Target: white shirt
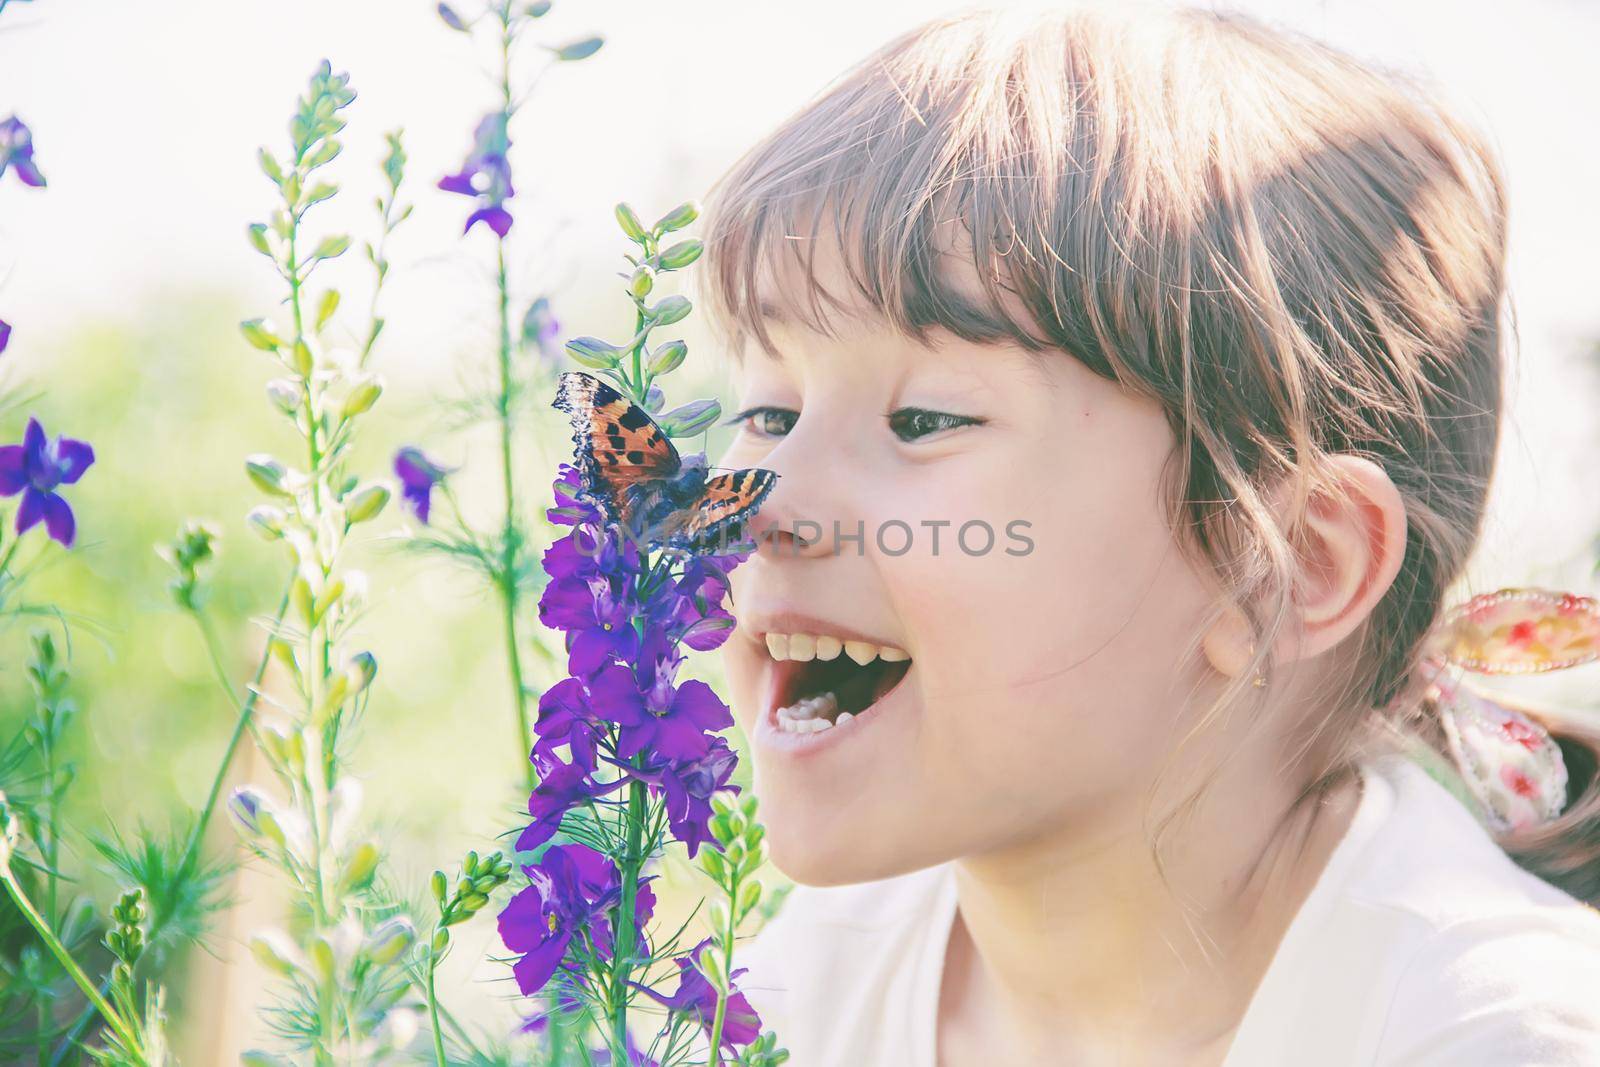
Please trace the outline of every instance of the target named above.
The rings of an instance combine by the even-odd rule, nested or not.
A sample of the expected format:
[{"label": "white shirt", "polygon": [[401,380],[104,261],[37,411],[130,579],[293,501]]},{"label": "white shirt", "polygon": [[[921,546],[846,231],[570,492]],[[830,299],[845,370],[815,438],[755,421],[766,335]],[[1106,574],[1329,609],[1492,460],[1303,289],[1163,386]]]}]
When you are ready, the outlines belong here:
[{"label": "white shirt", "polygon": [[[1349,827],[1287,930],[1235,1034],[1223,1067],[1555,1067],[1600,1065],[1600,914],[1516,866],[1458,800],[1410,759],[1392,754],[1364,764],[1362,796]],[[797,1067],[935,1067],[936,1019],[947,939],[958,909],[953,869],[948,863],[895,878],[840,887],[795,886],[776,918],[736,952],[735,966],[750,968],[737,982]]]}]

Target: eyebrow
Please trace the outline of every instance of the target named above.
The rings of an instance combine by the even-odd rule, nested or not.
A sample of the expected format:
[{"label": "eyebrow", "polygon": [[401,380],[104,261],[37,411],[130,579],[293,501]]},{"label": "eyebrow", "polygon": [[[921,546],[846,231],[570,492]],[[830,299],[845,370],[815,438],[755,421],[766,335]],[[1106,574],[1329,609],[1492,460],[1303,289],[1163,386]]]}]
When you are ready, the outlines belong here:
[{"label": "eyebrow", "polygon": [[759,299],[756,306],[757,316],[779,324],[785,323],[787,319],[778,305],[765,299]]}]

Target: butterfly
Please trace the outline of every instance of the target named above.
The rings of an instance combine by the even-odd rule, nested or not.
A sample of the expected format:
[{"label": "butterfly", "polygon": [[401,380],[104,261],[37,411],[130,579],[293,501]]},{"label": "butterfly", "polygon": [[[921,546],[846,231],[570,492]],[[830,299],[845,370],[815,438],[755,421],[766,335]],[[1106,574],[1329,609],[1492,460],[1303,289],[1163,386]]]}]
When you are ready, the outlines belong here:
[{"label": "butterfly", "polygon": [[584,494],[598,505],[608,520],[621,525],[641,544],[704,552],[714,547],[725,548],[727,535],[752,517],[775,484],[779,475],[767,469],[751,468],[711,475],[704,452],[683,457],[648,413],[605,382],[584,372],[570,371],[560,375],[554,407],[569,414],[572,423],[576,462]]}]

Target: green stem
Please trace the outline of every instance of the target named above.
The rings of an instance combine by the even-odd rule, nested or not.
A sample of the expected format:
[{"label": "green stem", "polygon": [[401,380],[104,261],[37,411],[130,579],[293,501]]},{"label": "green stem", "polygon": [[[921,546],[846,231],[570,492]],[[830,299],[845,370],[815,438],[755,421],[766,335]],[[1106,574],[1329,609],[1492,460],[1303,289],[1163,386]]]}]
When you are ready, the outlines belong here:
[{"label": "green stem", "polygon": [[[518,528],[513,464],[514,424],[512,413],[514,390],[506,237],[497,238],[497,289],[499,392],[497,411],[499,425],[505,514],[502,536],[502,555],[497,582],[501,595],[514,711],[526,788],[530,791],[538,784],[530,758],[532,743],[517,622],[520,606],[519,569],[522,539]],[[510,57],[513,40],[509,4],[503,4],[498,11],[501,23],[499,87],[502,105],[508,125],[513,110],[510,80]]]},{"label": "green stem", "polygon": [[437,1067],[447,1067],[438,1012],[438,1002],[435,990],[435,972],[438,956],[430,947],[427,980],[427,995]]},{"label": "green stem", "polygon": [[0,876],[13,900],[67,973],[71,976],[95,1008],[132,1054],[139,1056],[139,1043],[128,1025],[106,1000],[95,985],[85,974],[40,915],[17,882],[8,862],[0,871]]},{"label": "green stem", "polygon": [[502,533],[502,555],[497,583],[501,593],[508,661],[513,691],[513,703],[526,786],[531,791],[538,782],[529,757],[532,745],[517,623],[520,593],[518,575],[520,551],[520,533],[518,529],[513,462],[512,374],[509,311],[509,292],[504,239],[498,241],[498,284],[500,393],[497,410],[499,420],[505,515]]},{"label": "green stem", "polygon": [[[625,851],[622,859],[621,882],[622,898],[618,905],[618,915],[613,925],[617,938],[613,960],[612,1000],[613,1032],[615,1043],[613,1062],[628,1063],[627,1025],[628,985],[633,969],[632,956],[635,938],[635,899],[639,869],[642,863],[642,836],[646,801],[645,784],[633,778],[629,785]],[[637,766],[642,758],[635,756],[633,761]]]},{"label": "green stem", "polygon": [[[733,948],[736,917],[741,879],[736,870],[728,891],[729,907],[727,927],[722,932],[723,963],[722,972],[725,978],[733,972]],[[720,1049],[729,995],[729,985],[719,989],[711,1034],[710,1057],[710,1067],[721,1067]]]},{"label": "green stem", "polygon": [[[238,710],[235,724],[210,786],[205,804],[191,833],[180,868],[185,871],[197,858],[202,835],[215,809],[235,753],[245,732],[252,724],[259,689],[270,659],[270,652],[264,650],[254,673],[248,696],[241,704],[235,697],[222,661],[215,632],[205,614],[197,609],[192,612],[200,628],[220,684]],[[272,628],[274,633],[287,611],[294,576],[292,572],[281,597]]]}]

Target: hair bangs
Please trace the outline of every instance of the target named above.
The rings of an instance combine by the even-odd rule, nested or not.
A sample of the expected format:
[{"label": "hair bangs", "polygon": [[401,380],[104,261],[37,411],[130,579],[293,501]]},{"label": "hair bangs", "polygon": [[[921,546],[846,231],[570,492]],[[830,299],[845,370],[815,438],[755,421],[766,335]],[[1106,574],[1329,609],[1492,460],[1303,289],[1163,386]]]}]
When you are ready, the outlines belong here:
[{"label": "hair bangs", "polygon": [[777,355],[768,325],[792,321],[826,336],[837,336],[841,324],[872,316],[925,343],[935,327],[976,343],[1011,341],[1033,351],[1057,345],[1049,321],[1031,307],[1039,293],[1054,293],[1059,262],[1052,260],[1046,236],[1059,225],[1059,173],[1074,153],[1054,141],[1058,124],[1032,120],[1053,108],[1073,108],[1061,78],[1027,77],[1023,67],[1036,60],[1022,22],[1009,34],[1003,22],[991,22],[980,35],[959,19],[937,22],[892,42],[791,118],[736,163],[709,195],[706,280],[712,317],[728,330],[736,353],[753,337],[768,354]]}]

